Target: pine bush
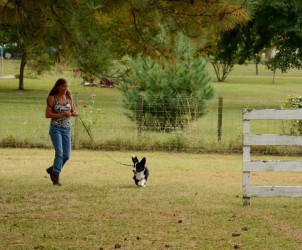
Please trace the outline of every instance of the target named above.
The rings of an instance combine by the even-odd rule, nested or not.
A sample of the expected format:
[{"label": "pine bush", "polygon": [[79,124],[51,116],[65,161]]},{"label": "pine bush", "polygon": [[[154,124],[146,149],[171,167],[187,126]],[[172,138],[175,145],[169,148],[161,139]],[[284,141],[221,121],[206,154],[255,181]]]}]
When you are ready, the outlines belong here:
[{"label": "pine bush", "polygon": [[132,120],[137,121],[138,125],[144,129],[162,131],[173,131],[180,130],[187,126],[190,122],[196,120],[205,113],[205,100],[212,98],[214,94],[213,88],[209,85],[210,77],[206,67],[206,61],[200,57],[194,57],[192,50],[187,49],[179,52],[181,52],[180,56],[171,62],[165,59],[160,61],[144,57],[140,55],[135,58],[128,57],[126,61],[127,70],[119,86],[119,88],[123,96],[124,107],[129,111],[127,114]]}]

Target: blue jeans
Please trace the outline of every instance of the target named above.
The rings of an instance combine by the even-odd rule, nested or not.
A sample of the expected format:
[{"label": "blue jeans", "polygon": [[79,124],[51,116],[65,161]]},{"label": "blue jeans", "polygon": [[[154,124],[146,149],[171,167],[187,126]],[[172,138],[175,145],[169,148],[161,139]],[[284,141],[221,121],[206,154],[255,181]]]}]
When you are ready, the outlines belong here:
[{"label": "blue jeans", "polygon": [[70,157],[71,149],[71,129],[69,128],[63,128],[52,125],[50,125],[49,135],[50,135],[55,151],[55,157],[53,165],[53,173],[57,175],[59,175],[64,165],[69,158]]}]

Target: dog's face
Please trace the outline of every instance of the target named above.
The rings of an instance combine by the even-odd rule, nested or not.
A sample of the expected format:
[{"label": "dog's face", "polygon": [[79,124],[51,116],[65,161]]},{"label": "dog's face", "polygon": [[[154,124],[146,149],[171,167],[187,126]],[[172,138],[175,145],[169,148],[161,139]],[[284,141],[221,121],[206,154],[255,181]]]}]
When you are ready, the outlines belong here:
[{"label": "dog's face", "polygon": [[136,173],[144,171],[146,162],[146,158],[144,157],[140,162],[135,155],[132,155],[132,160],[134,165],[133,172]]}]

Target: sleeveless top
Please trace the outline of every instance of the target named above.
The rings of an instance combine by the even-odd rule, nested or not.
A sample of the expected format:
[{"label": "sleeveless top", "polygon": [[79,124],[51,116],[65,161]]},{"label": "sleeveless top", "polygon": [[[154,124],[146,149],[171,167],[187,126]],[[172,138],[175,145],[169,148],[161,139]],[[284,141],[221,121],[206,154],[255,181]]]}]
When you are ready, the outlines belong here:
[{"label": "sleeveless top", "polygon": [[[57,96],[54,96],[55,103],[53,107],[52,108],[52,112],[57,114],[60,113],[67,111],[71,111],[71,106],[70,101],[67,97],[67,101],[66,104],[60,104],[57,98]],[[65,128],[71,128],[70,117],[62,117],[60,118],[52,118],[51,121],[51,125],[54,125],[58,127]]]}]

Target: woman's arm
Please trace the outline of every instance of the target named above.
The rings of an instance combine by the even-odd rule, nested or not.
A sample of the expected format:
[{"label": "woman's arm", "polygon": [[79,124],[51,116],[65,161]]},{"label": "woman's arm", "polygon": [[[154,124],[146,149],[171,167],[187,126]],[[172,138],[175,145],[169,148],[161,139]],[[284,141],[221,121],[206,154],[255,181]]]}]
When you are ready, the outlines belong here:
[{"label": "woman's arm", "polygon": [[73,100],[71,100],[71,116],[77,116],[80,114],[78,114],[75,106]]},{"label": "woman's arm", "polygon": [[54,97],[52,96],[48,96],[47,101],[47,103],[45,113],[45,117],[48,118],[53,118],[52,116],[53,112],[52,114],[52,108],[54,105]]}]

